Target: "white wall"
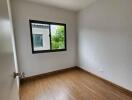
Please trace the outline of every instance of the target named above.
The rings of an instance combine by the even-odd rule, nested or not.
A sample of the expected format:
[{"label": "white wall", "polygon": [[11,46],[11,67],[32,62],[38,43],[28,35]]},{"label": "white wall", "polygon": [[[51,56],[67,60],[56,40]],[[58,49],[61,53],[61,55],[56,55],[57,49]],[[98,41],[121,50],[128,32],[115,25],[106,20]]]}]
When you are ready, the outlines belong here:
[{"label": "white wall", "polygon": [[40,34],[41,32],[42,36],[43,39],[42,40],[44,45],[41,47],[34,47],[34,51],[41,50],[49,50],[50,48],[50,41],[49,32],[49,28],[44,29],[40,28],[32,28],[32,32],[33,36],[35,34]]},{"label": "white wall", "polygon": [[132,0],[97,0],[96,2],[87,8],[81,11],[79,14],[78,22],[79,24],[78,28],[79,32],[78,36],[79,50],[78,49],[79,55],[79,64],[77,64],[86,70],[87,70],[110,81],[128,89],[132,91]]},{"label": "white wall", "polygon": [[[77,14],[71,11],[69,11],[61,9],[48,6],[41,5],[20,0],[12,0],[11,5],[12,3],[12,8],[13,18],[15,33],[16,43],[17,49],[18,61],[19,67],[21,72],[25,72],[26,76],[30,76],[38,74],[40,74],[52,71],[66,68],[76,66],[76,55],[77,51],[76,53],[77,46],[76,48],[77,43],[76,38],[76,26]],[[60,52],[48,53],[32,54],[31,47],[30,33],[29,24],[29,19],[45,21],[57,22],[62,23],[66,23],[67,25],[67,51]]]}]

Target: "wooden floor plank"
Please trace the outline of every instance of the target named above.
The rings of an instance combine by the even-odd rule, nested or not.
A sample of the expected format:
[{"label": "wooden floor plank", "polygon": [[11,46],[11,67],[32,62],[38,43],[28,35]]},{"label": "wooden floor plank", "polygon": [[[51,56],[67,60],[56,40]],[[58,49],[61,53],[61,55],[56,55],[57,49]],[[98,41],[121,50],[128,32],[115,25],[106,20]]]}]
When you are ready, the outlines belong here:
[{"label": "wooden floor plank", "polygon": [[116,88],[115,87],[110,85],[111,84],[107,84],[103,81],[98,78],[91,75],[80,69],[75,69],[77,68],[73,69],[59,73],[54,75],[50,75],[46,77],[43,77],[36,79],[25,81],[21,84],[20,95],[21,100],[132,100],[132,97],[120,91]]}]

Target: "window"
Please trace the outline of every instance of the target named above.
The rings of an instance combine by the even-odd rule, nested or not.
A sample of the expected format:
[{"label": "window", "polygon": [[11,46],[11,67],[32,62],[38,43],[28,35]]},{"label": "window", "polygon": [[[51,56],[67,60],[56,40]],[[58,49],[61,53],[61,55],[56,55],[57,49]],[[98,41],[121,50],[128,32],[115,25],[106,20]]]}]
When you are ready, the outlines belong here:
[{"label": "window", "polygon": [[66,51],[66,24],[59,23],[49,22],[39,21],[33,20],[29,20],[30,26],[31,36],[32,52],[33,53],[51,52],[62,51]]},{"label": "window", "polygon": [[43,47],[43,34],[33,34],[33,43],[35,44],[33,44],[35,48],[39,47]]}]

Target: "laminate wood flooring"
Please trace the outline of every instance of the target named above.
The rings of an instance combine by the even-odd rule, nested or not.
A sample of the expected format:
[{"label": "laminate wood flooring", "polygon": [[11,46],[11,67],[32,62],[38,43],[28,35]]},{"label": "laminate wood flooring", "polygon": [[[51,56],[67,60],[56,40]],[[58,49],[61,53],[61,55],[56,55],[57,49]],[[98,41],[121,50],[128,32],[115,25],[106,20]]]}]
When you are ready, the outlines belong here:
[{"label": "laminate wood flooring", "polygon": [[37,79],[32,79],[25,81],[21,84],[20,91],[20,99],[23,100],[132,100],[132,97],[118,90],[118,88],[115,88],[115,87],[105,83],[105,82],[94,76],[78,68],[75,68],[70,70],[57,73],[47,76],[41,77]]}]

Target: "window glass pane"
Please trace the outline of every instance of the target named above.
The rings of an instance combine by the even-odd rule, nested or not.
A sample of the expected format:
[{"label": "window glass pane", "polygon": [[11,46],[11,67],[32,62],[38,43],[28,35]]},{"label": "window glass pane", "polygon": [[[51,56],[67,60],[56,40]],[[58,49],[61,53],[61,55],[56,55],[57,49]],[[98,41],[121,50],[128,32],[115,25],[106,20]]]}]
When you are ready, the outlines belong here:
[{"label": "window glass pane", "polygon": [[49,24],[44,24],[36,23],[32,23],[32,34],[33,38],[32,36],[33,40],[33,45],[34,49],[33,47],[34,51],[45,50],[50,50],[50,44],[49,29]]},{"label": "window glass pane", "polygon": [[63,49],[65,49],[65,27],[62,25],[51,25],[51,38],[52,50]]},{"label": "window glass pane", "polygon": [[34,47],[43,47],[43,34],[33,34],[33,39]]}]

